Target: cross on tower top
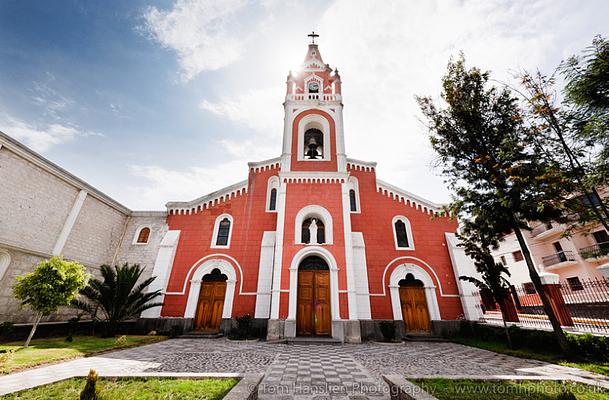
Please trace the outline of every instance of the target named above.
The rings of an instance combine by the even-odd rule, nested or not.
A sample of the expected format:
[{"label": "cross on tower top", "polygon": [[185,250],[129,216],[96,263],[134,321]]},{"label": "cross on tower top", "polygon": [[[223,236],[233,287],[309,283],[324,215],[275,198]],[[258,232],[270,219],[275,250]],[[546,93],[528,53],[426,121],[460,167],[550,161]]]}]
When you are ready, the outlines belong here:
[{"label": "cross on tower top", "polygon": [[320,36],[317,34],[313,31],[312,30],[311,34],[306,35],[311,38],[311,44],[315,44],[315,39]]}]

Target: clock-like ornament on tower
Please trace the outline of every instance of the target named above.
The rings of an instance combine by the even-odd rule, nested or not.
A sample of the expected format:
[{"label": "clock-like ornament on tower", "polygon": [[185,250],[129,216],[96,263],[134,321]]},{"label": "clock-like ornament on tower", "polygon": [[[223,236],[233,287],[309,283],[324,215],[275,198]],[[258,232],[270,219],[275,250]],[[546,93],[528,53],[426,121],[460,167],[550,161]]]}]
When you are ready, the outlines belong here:
[{"label": "clock-like ornament on tower", "polygon": [[310,93],[317,93],[319,90],[319,83],[314,81],[313,81],[308,84],[308,88]]}]

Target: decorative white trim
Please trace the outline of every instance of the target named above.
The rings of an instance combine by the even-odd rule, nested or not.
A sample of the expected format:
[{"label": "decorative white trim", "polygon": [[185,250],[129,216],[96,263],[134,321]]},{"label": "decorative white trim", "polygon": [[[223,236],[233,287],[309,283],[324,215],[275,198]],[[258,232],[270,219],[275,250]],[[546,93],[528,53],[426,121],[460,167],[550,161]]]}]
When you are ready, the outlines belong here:
[{"label": "decorative white trim", "polygon": [[[172,268],[181,231],[179,230],[168,230],[161,241],[151,276],[155,276],[156,278],[148,288],[148,292],[153,292],[157,290],[161,290],[164,296],[159,299],[162,302],[166,293],[167,286]],[[146,318],[157,318],[161,316],[162,307],[155,307],[142,312],[141,317]]]},{"label": "decorative white trim", "polygon": [[355,289],[357,297],[357,319],[363,319],[367,320],[371,319],[371,312],[369,287],[368,274],[364,240],[363,233],[359,232],[352,232],[352,239],[354,275],[358,277],[355,281]]},{"label": "decorative white trim", "polygon": [[[324,225],[325,242],[322,244],[333,244],[333,228],[332,217],[328,210],[321,206],[317,205],[308,205],[300,210],[295,217],[295,244],[302,244],[302,225],[305,219],[313,217],[320,219]],[[317,244],[311,243],[308,245],[319,245]]]},{"label": "decorative white trim", "polygon": [[273,277],[273,269],[274,253],[276,234],[274,231],[265,231],[262,238],[260,254],[256,300],[254,318],[270,318],[271,294],[271,288]]},{"label": "decorative white trim", "polygon": [[[309,114],[303,117],[298,123],[297,140],[297,161],[308,161],[312,162],[319,161],[331,161],[332,150],[330,136],[330,123],[324,115],[313,113],[315,114]],[[306,159],[304,153],[304,134],[309,129],[319,129],[323,134],[323,154],[321,159]]]},{"label": "decorative white trim", "polygon": [[196,313],[202,280],[205,275],[211,273],[213,269],[218,269],[228,277],[222,314],[222,318],[231,318],[237,277],[236,272],[231,263],[223,259],[211,259],[199,265],[193,275],[188,296],[187,304],[184,315],[185,318],[194,318]]},{"label": "decorative white trim", "polygon": [[345,251],[345,265],[347,280],[348,304],[348,315],[349,319],[354,320],[358,318],[358,307],[356,291],[354,262],[353,261],[353,253],[350,209],[350,198],[349,193],[350,187],[349,183],[343,183],[341,186],[341,193],[343,220]]},{"label": "decorative white trim", "polygon": [[187,202],[168,202],[166,205],[168,214],[179,215],[189,215],[197,213],[229,200],[238,196],[246,195],[248,188],[248,181],[245,180],[211,193],[191,201]]},{"label": "decorative white trim", "polygon": [[415,208],[416,209],[428,214],[440,213],[442,206],[420,197],[416,195],[392,185],[378,179],[376,180],[377,192],[378,192],[395,200]]},{"label": "decorative white trim", "polygon": [[259,172],[269,170],[275,168],[279,168],[280,166],[281,157],[277,157],[275,158],[269,159],[261,161],[255,162],[248,162],[248,166],[251,172]]},{"label": "decorative white trim", "polygon": [[0,281],[2,280],[6,273],[10,264],[11,260],[10,254],[7,250],[0,249]]},{"label": "decorative white trim", "polygon": [[413,274],[415,278],[423,282],[424,286],[426,299],[430,320],[440,320],[441,318],[435,290],[436,288],[430,275],[423,269],[421,267],[414,264],[402,264],[393,271],[390,277],[389,286],[394,320],[403,320],[401,305],[399,294],[399,281],[405,278],[408,273]]},{"label": "decorative white trim", "polygon": [[[139,225],[135,232],[132,243],[134,245],[147,245],[149,241],[152,234],[152,229],[150,225],[143,224],[145,225]],[[138,239],[141,232],[144,228],[148,228],[150,231],[148,239],[146,242],[138,242]]]},{"label": "decorative white trim", "polygon": [[[279,191],[279,184],[280,186],[279,176],[274,175],[269,178],[267,184],[266,206],[265,209],[266,212],[270,212],[277,213],[277,206]],[[275,205],[275,209],[271,211],[270,206],[271,192],[274,188],[276,191]]]},{"label": "decorative white trim", "polygon": [[277,216],[275,242],[275,248],[274,255],[272,277],[271,310],[271,319],[279,319],[281,284],[282,265],[283,243],[284,239],[285,217],[286,191],[286,184],[280,184],[277,202]]},{"label": "decorative white trim", "polygon": [[383,272],[382,281],[382,286],[383,290],[382,293],[370,293],[370,296],[386,296],[386,286],[385,288],[386,275],[388,271],[391,266],[398,261],[405,260],[412,260],[420,263],[429,269],[431,273],[435,278],[435,280],[438,284],[438,288],[440,292],[440,297],[459,297],[459,295],[444,294],[441,284],[440,280],[433,268],[427,263],[421,259],[413,256],[402,256],[394,259],[389,262],[386,266]]},{"label": "decorative white trim", "polygon": [[372,162],[357,160],[358,159],[347,158],[346,161],[348,169],[359,170],[357,171],[373,172],[375,171],[377,164],[376,162]]},{"label": "decorative white trim", "polygon": [[332,320],[340,320],[338,277],[338,267],[336,261],[330,252],[325,248],[318,246],[312,246],[303,248],[295,254],[292,260],[290,268],[290,280],[289,297],[288,320],[296,320],[297,304],[298,272],[298,268],[301,262],[308,256],[315,255],[320,257],[325,260],[329,267],[330,273],[330,286],[331,310]]},{"label": "decorative white trim", "polygon": [[81,189],[76,198],[74,202],[70,212],[65,220],[64,225],[58,237],[52,252],[53,255],[59,255],[61,254],[76,221],[86,198],[89,193],[83,189]]},{"label": "decorative white trim", "polygon": [[[213,230],[212,239],[210,246],[210,248],[226,249],[230,248],[231,240],[234,227],[234,222],[233,218],[230,214],[224,213],[217,217],[215,221]],[[226,218],[229,220],[230,224],[228,239],[226,245],[217,245],[217,240],[219,229],[219,223]]]},{"label": "decorative white trim", "polygon": [[355,194],[356,206],[356,210],[354,211],[351,210],[350,196],[350,192],[348,195],[349,195],[349,202],[348,207],[350,213],[356,214],[360,214],[361,212],[361,205],[360,201],[359,188],[358,179],[354,176],[350,176],[348,179],[348,190],[354,190]]},{"label": "decorative white trim", "polygon": [[[188,272],[184,280],[183,287],[180,292],[166,292],[165,295],[183,295],[186,293],[186,289],[188,282],[189,278],[193,272],[200,264],[209,259],[220,258],[225,258],[229,260],[236,267],[239,272],[239,276],[243,276],[243,271],[240,265],[235,258],[226,254],[220,253],[214,253],[203,257],[195,262],[191,267]],[[243,279],[240,280],[239,293],[241,295],[257,295],[257,292],[243,292]]]},{"label": "decorative white trim", "polygon": [[[406,216],[399,215],[392,218],[391,228],[393,232],[394,239],[395,249],[400,251],[403,250],[415,250],[414,241],[411,225],[409,220]],[[405,225],[407,237],[408,245],[407,247],[402,247],[398,246],[397,233],[395,227],[395,223],[398,221],[402,221]]]},{"label": "decorative white trim", "polygon": [[348,178],[348,174],[344,172],[311,171],[291,171],[289,172],[281,172],[279,175],[280,181],[284,183],[342,183],[346,182]]}]

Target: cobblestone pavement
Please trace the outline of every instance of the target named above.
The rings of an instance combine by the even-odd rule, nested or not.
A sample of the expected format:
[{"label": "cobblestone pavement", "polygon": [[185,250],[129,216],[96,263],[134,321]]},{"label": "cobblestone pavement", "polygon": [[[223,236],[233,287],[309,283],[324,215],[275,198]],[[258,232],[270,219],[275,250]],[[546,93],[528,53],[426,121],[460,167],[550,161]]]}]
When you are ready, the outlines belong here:
[{"label": "cobblestone pavement", "polygon": [[48,383],[76,375],[85,375],[91,367],[96,369],[100,375],[122,375],[198,373],[266,373],[258,392],[262,400],[295,400],[307,398],[380,399],[387,398],[385,386],[381,379],[382,374],[398,374],[404,376],[504,376],[525,375],[550,376],[601,382],[609,387],[608,379],[583,371],[532,360],[521,359],[451,343],[424,343],[388,344],[372,343],[336,345],[272,344],[261,342],[235,342],[224,339],[175,339],[140,347],[109,353],[100,356],[74,360],[0,377],[0,394]]}]

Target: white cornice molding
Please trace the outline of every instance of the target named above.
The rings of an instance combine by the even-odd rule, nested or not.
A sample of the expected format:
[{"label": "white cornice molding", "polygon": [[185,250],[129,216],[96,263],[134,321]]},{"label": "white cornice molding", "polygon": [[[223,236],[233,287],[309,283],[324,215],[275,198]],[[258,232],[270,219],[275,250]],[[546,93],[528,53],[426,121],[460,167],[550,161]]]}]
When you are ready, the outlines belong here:
[{"label": "white cornice molding", "polygon": [[286,183],[345,183],[349,176],[347,172],[312,171],[290,171],[286,172],[280,172],[279,175],[280,181]]},{"label": "white cornice molding", "polygon": [[279,168],[280,166],[281,157],[277,157],[265,160],[256,162],[248,162],[248,166],[250,170],[254,170],[254,172],[257,172],[269,169],[275,168]]},{"label": "white cornice molding", "polygon": [[385,195],[405,204],[409,203],[413,207],[421,211],[429,214],[433,213],[437,213],[441,211],[442,205],[432,202],[414,194],[385,182],[381,180],[377,179],[376,183],[377,191]]},{"label": "white cornice molding", "polygon": [[206,195],[188,202],[168,202],[166,205],[167,209],[170,214],[184,215],[185,214],[193,214],[201,211],[206,208],[209,208],[215,205],[226,201],[230,199],[247,193],[248,181],[245,180],[232,185]]},{"label": "white cornice molding", "polygon": [[346,160],[347,164],[347,167],[350,168],[358,170],[369,171],[375,171],[377,164],[376,162],[372,162],[359,160],[351,158],[347,158]]}]

